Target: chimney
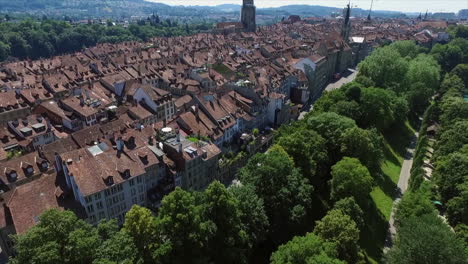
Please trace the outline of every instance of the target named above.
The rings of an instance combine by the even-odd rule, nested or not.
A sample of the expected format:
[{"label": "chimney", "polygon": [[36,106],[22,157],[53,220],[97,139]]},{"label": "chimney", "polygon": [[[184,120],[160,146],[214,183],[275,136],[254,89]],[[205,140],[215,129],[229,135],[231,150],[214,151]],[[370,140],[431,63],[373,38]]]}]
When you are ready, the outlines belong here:
[{"label": "chimney", "polygon": [[180,142],[178,146],[179,148],[179,153],[182,153],[182,145]]},{"label": "chimney", "polygon": [[84,106],[85,104],[85,103],[84,99],[82,95],[80,95],[80,106]]},{"label": "chimney", "polygon": [[148,144],[152,146],[154,145],[154,143],[153,136],[150,136],[148,140]]},{"label": "chimney", "polygon": [[177,134],[177,142],[180,142],[180,132],[178,129]]}]

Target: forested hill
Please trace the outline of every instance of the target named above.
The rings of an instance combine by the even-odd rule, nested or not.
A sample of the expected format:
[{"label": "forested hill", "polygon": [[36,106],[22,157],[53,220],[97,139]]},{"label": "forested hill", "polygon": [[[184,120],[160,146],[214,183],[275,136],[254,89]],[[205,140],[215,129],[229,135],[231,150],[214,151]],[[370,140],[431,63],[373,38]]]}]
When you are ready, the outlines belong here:
[{"label": "forested hill", "polygon": [[[62,16],[66,15],[83,18],[96,17],[126,17],[145,16],[154,12],[162,16],[180,17],[185,19],[196,18],[206,18],[210,16],[221,20],[223,16],[238,16],[240,11],[240,5],[197,6],[170,6],[152,1],[142,0],[35,0],[0,0],[0,12],[26,12],[32,14],[37,14],[51,16]],[[292,15],[298,15],[306,17],[317,16],[329,16],[334,13],[337,14],[341,13],[342,8],[306,5],[288,5],[276,8],[258,8],[258,14],[263,16],[274,17],[280,17]],[[373,16],[386,17],[393,17],[402,16],[403,14],[398,12],[376,11]],[[365,17],[369,14],[367,9],[354,8],[353,11],[353,16]]]}]

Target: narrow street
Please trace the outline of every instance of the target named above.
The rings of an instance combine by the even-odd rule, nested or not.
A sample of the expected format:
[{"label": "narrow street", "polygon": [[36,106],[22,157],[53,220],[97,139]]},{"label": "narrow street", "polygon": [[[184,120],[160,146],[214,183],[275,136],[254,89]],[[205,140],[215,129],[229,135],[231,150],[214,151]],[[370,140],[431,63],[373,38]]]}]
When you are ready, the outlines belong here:
[{"label": "narrow street", "polygon": [[389,222],[389,227],[385,243],[384,252],[385,254],[392,246],[393,239],[396,234],[396,230],[394,221],[394,215],[395,209],[401,198],[406,191],[407,191],[413,162],[413,157],[418,137],[418,133],[416,133],[411,140],[411,142],[407,150],[402,166],[398,183],[398,194],[393,204],[392,211]]}]

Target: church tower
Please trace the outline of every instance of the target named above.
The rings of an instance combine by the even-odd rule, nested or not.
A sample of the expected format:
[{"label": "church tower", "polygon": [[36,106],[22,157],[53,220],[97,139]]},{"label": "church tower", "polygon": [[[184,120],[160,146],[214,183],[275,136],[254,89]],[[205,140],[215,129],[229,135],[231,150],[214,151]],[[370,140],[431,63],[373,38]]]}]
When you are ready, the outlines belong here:
[{"label": "church tower", "polygon": [[243,0],[243,4],[241,14],[241,21],[244,27],[244,29],[248,32],[255,32],[256,30],[256,8],[253,0]]}]

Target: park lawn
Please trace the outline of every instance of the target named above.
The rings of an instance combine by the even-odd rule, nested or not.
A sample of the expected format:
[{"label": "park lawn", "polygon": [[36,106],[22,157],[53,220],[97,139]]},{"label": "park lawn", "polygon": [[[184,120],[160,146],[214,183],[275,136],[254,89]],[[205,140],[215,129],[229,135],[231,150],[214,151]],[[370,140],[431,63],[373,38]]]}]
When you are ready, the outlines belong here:
[{"label": "park lawn", "polygon": [[[397,129],[392,129],[392,133],[384,134],[384,160],[381,166],[381,177],[376,177],[376,184],[370,195],[373,200],[366,213],[366,226],[361,233],[361,246],[365,252],[368,262],[373,264],[381,262],[383,248],[387,233],[388,223],[392,209],[393,203],[396,196],[396,191],[405,152],[407,147],[414,132],[408,122],[404,126]],[[401,133],[394,133],[398,131]]]}]

